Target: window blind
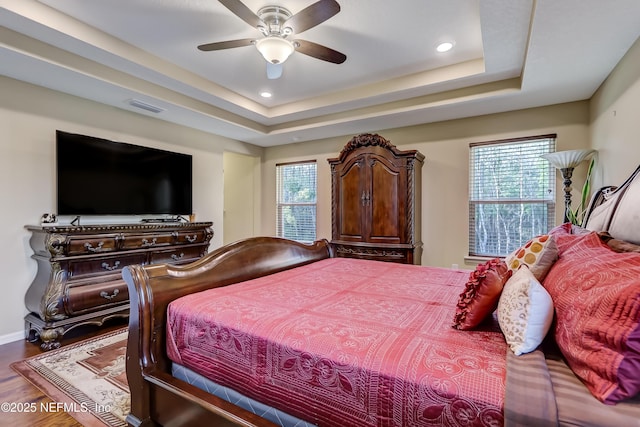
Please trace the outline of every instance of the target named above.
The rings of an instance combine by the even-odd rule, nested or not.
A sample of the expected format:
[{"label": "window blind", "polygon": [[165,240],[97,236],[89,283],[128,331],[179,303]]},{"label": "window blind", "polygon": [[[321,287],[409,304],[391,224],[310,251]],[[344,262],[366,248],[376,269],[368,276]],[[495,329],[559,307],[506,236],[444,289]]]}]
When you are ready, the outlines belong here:
[{"label": "window blind", "polygon": [[277,203],[276,228],[277,236],[303,242],[312,242],[316,240],[317,166],[315,161],[311,161],[281,164],[276,164],[277,194]]},{"label": "window blind", "polygon": [[555,151],[555,135],[542,136],[498,141],[486,143],[470,144],[469,203],[469,255],[492,257],[507,255],[533,237],[547,232],[553,226],[555,213],[555,169],[540,155]]}]

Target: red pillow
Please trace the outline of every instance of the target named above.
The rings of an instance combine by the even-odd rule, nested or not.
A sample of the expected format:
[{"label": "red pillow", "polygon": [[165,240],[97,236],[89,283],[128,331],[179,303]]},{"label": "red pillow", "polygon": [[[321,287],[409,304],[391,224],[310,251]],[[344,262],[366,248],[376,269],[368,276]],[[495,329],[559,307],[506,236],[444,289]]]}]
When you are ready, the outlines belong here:
[{"label": "red pillow", "polygon": [[479,265],[476,269],[470,273],[469,279],[465,286],[464,290],[460,295],[456,308],[454,319],[453,327],[462,330],[468,330],[477,326],[489,315],[494,312],[497,307],[502,290],[506,282],[512,273],[503,260],[496,258]]},{"label": "red pillow", "polygon": [[577,226],[570,223],[564,223],[550,230],[548,234],[553,236],[558,250],[559,254],[561,253],[574,243],[578,237],[583,235],[592,233],[592,231]]},{"label": "red pillow", "polygon": [[559,347],[573,371],[580,378],[595,397],[607,404],[613,404],[640,393],[640,253],[617,253],[608,248],[596,233],[584,235],[574,235],[571,244],[563,245],[558,260],[550,270],[544,282],[545,287],[551,295],[556,311],[557,323],[555,329],[555,337]]}]

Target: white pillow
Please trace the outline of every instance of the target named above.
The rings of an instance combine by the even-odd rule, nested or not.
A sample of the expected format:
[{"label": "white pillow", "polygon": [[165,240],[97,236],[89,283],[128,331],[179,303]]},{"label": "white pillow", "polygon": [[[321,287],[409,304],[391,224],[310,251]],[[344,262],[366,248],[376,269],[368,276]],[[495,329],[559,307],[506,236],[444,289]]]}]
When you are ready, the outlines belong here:
[{"label": "white pillow", "polygon": [[531,352],[538,347],[546,335],[553,320],[554,310],[551,297],[526,266],[521,266],[505,284],[499,302],[497,311],[499,324],[507,343],[515,355]]}]

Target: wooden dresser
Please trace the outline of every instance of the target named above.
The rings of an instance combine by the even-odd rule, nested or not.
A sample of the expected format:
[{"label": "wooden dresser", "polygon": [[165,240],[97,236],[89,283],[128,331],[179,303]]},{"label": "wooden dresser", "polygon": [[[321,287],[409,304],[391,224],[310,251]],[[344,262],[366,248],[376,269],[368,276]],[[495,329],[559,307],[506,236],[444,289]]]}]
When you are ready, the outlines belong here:
[{"label": "wooden dresser", "polygon": [[354,137],[347,143],[337,158],[328,159],[331,168],[332,182],[332,246],[337,256],[415,264],[420,264],[422,251],[420,220],[421,216],[421,170],[425,157],[416,150],[406,151],[399,150],[385,138],[372,134],[362,134]]},{"label": "wooden dresser", "polygon": [[120,225],[56,226],[26,226],[32,234],[30,244],[34,252],[32,257],[37,263],[37,274],[25,296],[25,305],[30,312],[25,318],[26,333],[30,341],[42,340],[41,346],[45,351],[59,347],[63,335],[71,329],[84,324],[100,325],[106,320],[116,317],[128,317],[129,311],[128,289],[121,276],[122,268],[126,265],[160,263],[186,263],[194,261],[206,254],[213,234],[210,222],[194,223],[175,223]]}]

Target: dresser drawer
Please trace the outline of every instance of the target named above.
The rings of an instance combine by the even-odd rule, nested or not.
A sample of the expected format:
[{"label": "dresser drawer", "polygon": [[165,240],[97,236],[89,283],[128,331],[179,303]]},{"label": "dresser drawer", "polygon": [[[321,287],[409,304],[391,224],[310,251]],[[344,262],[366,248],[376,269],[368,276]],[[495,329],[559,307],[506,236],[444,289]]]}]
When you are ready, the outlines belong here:
[{"label": "dresser drawer", "polygon": [[206,252],[206,246],[202,245],[195,245],[197,246],[192,246],[177,248],[173,248],[165,250],[152,252],[150,259],[150,263],[154,264],[163,263],[175,264],[180,263],[185,263],[193,261],[203,256]]},{"label": "dresser drawer", "polygon": [[70,315],[75,315],[99,310],[111,306],[123,304],[128,302],[128,289],[126,284],[121,278],[116,280],[99,283],[69,285],[67,289],[66,300],[66,312]]},{"label": "dresser drawer", "polygon": [[146,234],[134,234],[125,236],[122,241],[122,249],[126,250],[139,249],[149,249],[157,247],[168,246],[174,243],[174,233],[150,233]]},{"label": "dresser drawer", "polygon": [[125,266],[129,265],[146,263],[147,255],[144,253],[127,254],[123,253],[115,253],[109,256],[92,258],[79,258],[68,261],[68,270],[69,278],[80,277],[88,275],[99,275],[118,272]]},{"label": "dresser drawer", "polygon": [[118,244],[118,234],[106,234],[104,235],[96,235],[88,237],[83,237],[81,236],[69,238],[67,248],[66,254],[71,256],[76,255],[107,253],[117,250]]}]

